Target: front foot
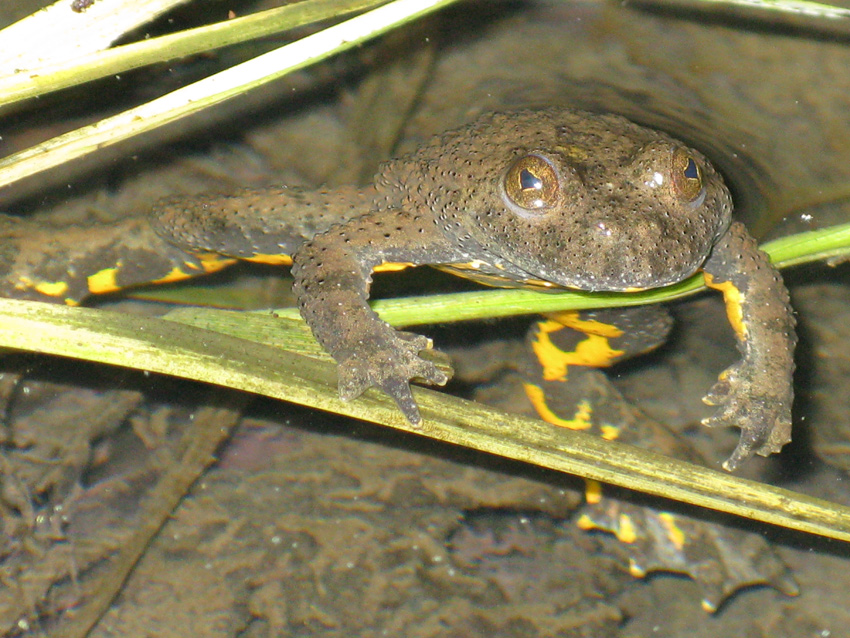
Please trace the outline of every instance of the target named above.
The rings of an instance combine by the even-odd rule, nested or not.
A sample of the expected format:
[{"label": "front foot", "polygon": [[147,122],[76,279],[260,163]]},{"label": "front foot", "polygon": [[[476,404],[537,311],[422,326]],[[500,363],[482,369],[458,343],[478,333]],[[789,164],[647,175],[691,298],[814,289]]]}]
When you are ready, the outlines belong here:
[{"label": "front foot", "polygon": [[421,424],[422,419],[412,394],[409,382],[414,379],[431,385],[444,385],[450,378],[433,363],[422,358],[419,353],[431,348],[431,341],[426,337],[389,329],[361,342],[355,352],[340,360],[338,369],[340,397],[346,401],[353,400],[370,387],[378,387],[395,400],[403,414],[412,425],[417,426]]},{"label": "front foot", "polygon": [[740,440],[731,456],[723,464],[724,470],[733,471],[745,460],[754,454],[765,456],[778,452],[791,438],[791,408],[793,397],[789,383],[768,374],[754,364],[743,361],[730,367],[720,375],[718,381],[703,399],[707,405],[720,406],[714,415],[701,421],[708,427],[720,427],[733,426],[741,429]]},{"label": "front foot", "polygon": [[721,406],[714,416],[704,421],[707,426],[735,426],[741,429],[740,441],[731,457],[722,466],[731,471],[754,453],[765,456],[779,451],[790,439],[794,364],[793,355],[796,342],[795,321],[788,293],[778,272],[740,222],[733,222],[715,246],[704,266],[706,285],[723,293],[728,319],[734,331],[741,360],[720,375],[719,380],[704,399],[707,404]]}]

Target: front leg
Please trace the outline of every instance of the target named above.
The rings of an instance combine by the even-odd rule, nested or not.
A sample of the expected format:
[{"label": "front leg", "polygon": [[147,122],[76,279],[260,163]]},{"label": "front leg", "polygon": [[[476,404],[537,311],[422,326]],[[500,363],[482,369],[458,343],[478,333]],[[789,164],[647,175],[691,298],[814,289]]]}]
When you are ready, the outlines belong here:
[{"label": "front leg", "polygon": [[370,386],[379,387],[394,399],[407,419],[416,426],[422,420],[409,386],[410,379],[418,379],[430,384],[444,385],[449,378],[433,364],[421,358],[418,353],[431,347],[431,341],[423,336],[397,331],[377,317],[367,303],[372,271],[391,264],[411,265],[460,262],[459,251],[449,242],[430,218],[393,209],[375,212],[334,227],[308,241],[296,252],[293,263],[294,289],[302,315],[318,341],[338,363],[340,397],[344,400],[354,399]]},{"label": "front leg", "polygon": [[725,235],[721,238],[704,266],[706,284],[723,292],[728,317],[735,332],[738,348],[744,358],[720,374],[719,380],[704,399],[707,404],[721,406],[714,416],[703,421],[710,427],[728,425],[740,427],[742,431],[740,440],[733,454],[723,465],[726,470],[734,470],[739,463],[755,453],[765,456],[779,451],[791,438],[791,408],[793,400],[792,378],[794,369],[793,353],[796,344],[795,323],[788,293],[779,274],[741,223],[733,223]]}]

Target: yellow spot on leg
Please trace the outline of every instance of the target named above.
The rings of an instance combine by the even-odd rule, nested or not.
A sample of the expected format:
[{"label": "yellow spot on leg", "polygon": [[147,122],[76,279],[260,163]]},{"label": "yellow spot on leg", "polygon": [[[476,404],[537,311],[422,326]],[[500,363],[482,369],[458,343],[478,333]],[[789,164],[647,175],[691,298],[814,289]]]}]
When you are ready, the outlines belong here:
[{"label": "yellow spot on leg", "polygon": [[578,409],[572,419],[565,419],[559,416],[547,405],[544,390],[538,386],[524,381],[523,386],[530,401],[540,417],[542,419],[548,423],[573,430],[584,430],[589,429],[592,425],[591,419],[592,409],[588,402],[584,401],[580,402],[577,407]]},{"label": "yellow spot on leg", "polygon": [[609,424],[603,424],[600,428],[601,435],[604,440],[618,440],[621,430],[618,426],[613,425]]},{"label": "yellow spot on leg", "polygon": [[[569,365],[578,365],[594,367],[609,367],[616,359],[625,353],[621,350],[615,350],[610,347],[608,339],[623,334],[620,330],[599,322],[575,320],[572,327],[588,335],[586,339],[578,343],[573,352],[566,352],[557,347],[550,338],[550,334],[564,329],[565,325],[560,320],[549,320],[540,322],[532,346],[534,353],[543,368],[543,378],[548,381],[566,381],[567,371]],[[588,333],[590,328],[598,329],[606,334]]]},{"label": "yellow spot on leg", "polygon": [[623,330],[613,325],[594,320],[583,320],[578,311],[564,311],[555,313],[547,313],[547,317],[551,320],[563,326],[568,327],[586,334],[592,334],[602,336],[608,338],[615,338],[623,335]]},{"label": "yellow spot on leg", "polygon": [[718,607],[710,601],[704,598],[701,602],[701,606],[704,611],[711,614],[715,613],[717,611]]},{"label": "yellow spot on leg", "polygon": [[375,267],[372,271],[377,273],[396,272],[410,268],[415,265],[411,262],[383,262]]},{"label": "yellow spot on leg", "polygon": [[629,565],[629,574],[636,578],[642,578],[646,576],[648,572],[631,559],[630,558]]},{"label": "yellow spot on leg", "polygon": [[676,549],[681,551],[684,547],[686,536],[682,529],[677,526],[675,516],[668,512],[663,512],[659,514],[659,519],[663,525],[667,533],[667,536]]},{"label": "yellow spot on leg", "polygon": [[116,276],[122,264],[119,262],[116,266],[104,269],[88,277],[87,282],[88,288],[91,293],[98,294],[118,291],[121,287],[117,285]]},{"label": "yellow spot on leg", "polygon": [[58,297],[64,295],[68,289],[68,284],[60,281],[58,282],[46,282],[40,283],[34,286],[35,290],[44,295]]},{"label": "yellow spot on leg", "polygon": [[260,263],[268,265],[281,266],[290,266],[292,263],[292,259],[289,255],[281,254],[257,254],[251,257],[244,258],[245,261],[256,263]]},{"label": "yellow spot on leg", "polygon": [[236,262],[236,258],[230,258],[214,253],[205,253],[197,255],[197,256],[201,263],[205,273],[209,273],[216,272]]},{"label": "yellow spot on leg", "polygon": [[616,536],[621,542],[628,543],[634,543],[637,539],[637,531],[631,518],[625,514],[620,514],[618,528],[616,532]]},{"label": "yellow spot on leg", "polygon": [[198,272],[192,273],[187,273],[178,267],[174,267],[171,271],[164,276],[149,282],[156,285],[170,283],[183,280],[192,277],[197,276]]},{"label": "yellow spot on leg", "polygon": [[588,504],[597,504],[601,501],[602,495],[602,485],[598,481],[590,479],[585,479],[585,499]]},{"label": "yellow spot on leg", "polygon": [[[33,289],[43,294],[50,296],[61,296],[67,291],[68,285],[62,282],[52,284],[45,282],[37,283],[30,278],[25,276],[20,276],[17,283],[15,285],[15,289],[23,291]],[[74,306],[80,304],[77,300],[67,297],[64,301],[67,305]]]},{"label": "yellow spot on leg", "polygon": [[747,330],[743,320],[743,310],[742,306],[745,300],[743,293],[730,281],[722,283],[716,283],[710,273],[703,273],[707,287],[721,291],[723,295],[728,319],[737,336],[742,340],[746,339],[747,334]]}]

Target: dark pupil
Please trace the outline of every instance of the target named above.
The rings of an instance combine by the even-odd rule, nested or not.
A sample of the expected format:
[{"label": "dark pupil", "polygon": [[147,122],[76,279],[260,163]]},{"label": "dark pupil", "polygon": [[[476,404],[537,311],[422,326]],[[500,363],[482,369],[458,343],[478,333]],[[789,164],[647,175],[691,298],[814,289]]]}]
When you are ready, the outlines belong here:
[{"label": "dark pupil", "polygon": [[527,169],[523,169],[520,173],[519,180],[520,186],[522,190],[540,190],[544,187],[541,179]]},{"label": "dark pupil", "polygon": [[684,176],[689,179],[699,179],[699,175],[697,167],[693,159],[688,158],[688,163],[684,171]]}]

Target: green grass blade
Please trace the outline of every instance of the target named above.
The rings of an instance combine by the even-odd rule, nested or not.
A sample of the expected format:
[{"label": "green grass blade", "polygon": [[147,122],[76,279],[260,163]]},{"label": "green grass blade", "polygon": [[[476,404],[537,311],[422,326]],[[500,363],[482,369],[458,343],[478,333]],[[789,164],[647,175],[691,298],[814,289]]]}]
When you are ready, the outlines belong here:
[{"label": "green grass blade", "polygon": [[828,227],[822,229],[795,234],[765,243],[761,248],[770,255],[773,263],[781,268],[843,256],[850,256],[850,223]]},{"label": "green grass blade", "polygon": [[850,9],[830,4],[800,0],[699,0],[700,3],[723,6],[723,5],[744,7],[750,9],[756,9],[768,12],[784,13],[812,18],[834,19],[845,20],[850,17]]},{"label": "green grass blade", "polygon": [[[666,287],[634,293],[595,293],[578,291],[549,292],[545,293],[519,289],[494,289],[471,292],[409,297],[373,302],[372,306],[385,321],[396,326],[410,326],[571,310],[633,306],[672,301],[706,290],[701,273],[682,282]],[[787,267],[850,254],[850,223],[817,230],[800,233],[766,243],[762,247],[777,267]],[[298,318],[298,310],[291,308],[283,308],[274,312],[285,318]],[[146,296],[157,298],[155,293]]]}]

